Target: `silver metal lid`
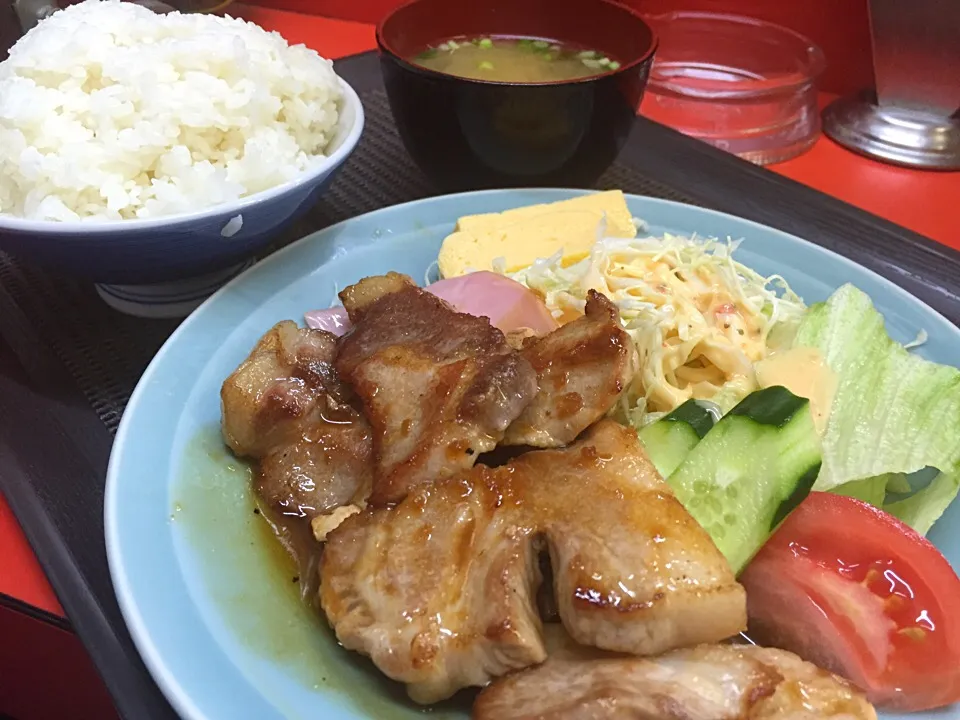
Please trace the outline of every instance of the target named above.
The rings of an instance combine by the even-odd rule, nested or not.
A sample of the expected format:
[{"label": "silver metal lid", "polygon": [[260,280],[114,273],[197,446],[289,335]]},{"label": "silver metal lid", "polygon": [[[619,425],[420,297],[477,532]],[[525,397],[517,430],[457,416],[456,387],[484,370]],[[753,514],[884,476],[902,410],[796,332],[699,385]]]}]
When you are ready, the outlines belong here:
[{"label": "silver metal lid", "polygon": [[956,115],[949,117],[908,108],[878,105],[870,92],[858,96],[841,98],[830,104],[823,112],[823,132],[838,143],[856,152],[894,164],[914,168],[945,170],[960,170],[960,119]]}]

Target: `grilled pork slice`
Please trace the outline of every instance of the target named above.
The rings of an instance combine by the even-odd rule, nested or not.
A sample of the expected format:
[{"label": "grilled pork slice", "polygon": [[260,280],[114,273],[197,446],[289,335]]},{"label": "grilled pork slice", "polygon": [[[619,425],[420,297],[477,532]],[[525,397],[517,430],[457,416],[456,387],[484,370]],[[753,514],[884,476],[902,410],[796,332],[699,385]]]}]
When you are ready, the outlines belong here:
[{"label": "grilled pork slice", "polygon": [[368,277],[339,294],[355,328],[342,339],[335,367],[359,395],[374,432],[375,477],[370,503],[380,505],[399,501],[416,485],[446,477],[471,467],[479,454],[493,449],[502,438],[505,430],[537,393],[536,376],[529,363],[507,344],[502,332],[490,325],[489,319],[456,312],[442,300],[420,289],[408,277],[393,272],[385,276]]},{"label": "grilled pork slice", "polygon": [[521,354],[537,372],[539,393],[507,430],[504,440],[506,444],[539,447],[560,447],[570,443],[583,431],[610,411],[630,384],[638,367],[638,356],[633,342],[621,325],[618,308],[602,294],[592,290],[588,294],[584,316],[546,335],[526,341]]},{"label": "grilled pork slice", "polygon": [[[372,437],[369,426],[360,415],[351,409],[349,414],[341,410],[337,416],[342,419],[335,422],[324,419],[305,428],[301,437],[293,442],[279,446],[261,459],[255,479],[255,489],[260,497],[280,513],[288,516],[307,517],[313,523],[316,518],[325,518],[333,511],[346,505],[363,504],[370,491],[372,476]],[[329,522],[324,521],[324,531],[317,534],[324,535],[329,531]]]},{"label": "grilled pork slice", "polygon": [[877,714],[860,691],[845,681],[786,651],[743,645],[703,645],[647,659],[606,653],[569,645],[551,654],[545,663],[498,680],[481,692],[473,707],[473,720],[827,720],[875,720]]},{"label": "grilled pork slice", "polygon": [[[541,662],[547,657],[541,638],[535,598],[540,579],[536,549],[527,528],[518,527],[508,513],[497,513],[497,490],[483,481],[476,482],[450,480],[436,486],[418,488],[394,509],[368,509],[348,519],[329,536],[321,559],[320,598],[324,610],[342,645],[368,656],[385,675],[406,684],[410,698],[426,705],[449,697],[463,687],[482,686],[506,672]],[[472,474],[488,475],[481,465]]]},{"label": "grilled pork slice", "polygon": [[291,321],[282,321],[263,336],[246,359],[224,383],[221,390],[223,438],[236,454],[260,460],[255,487],[261,498],[279,513],[313,520],[347,503],[361,501],[369,492],[372,474],[372,436],[368,423],[355,407],[351,390],[341,382],[332,364],[337,350],[335,337],[323,331],[299,328]]},{"label": "grilled pork slice", "polygon": [[567,449],[532,451],[498,468],[479,466],[445,481],[421,486],[393,509],[367,509],[345,521],[329,538],[321,566],[321,604],[342,645],[368,655],[386,675],[407,684],[410,696],[423,704],[440,700],[467,686],[480,686],[509,671],[540,663],[546,655],[535,599],[540,580],[538,549],[548,548],[560,620],[579,643],[635,654],[656,654],[676,647],[721,640],[745,629],[745,593],[703,529],[685,511],[647,459],[634,431],[604,419]]}]

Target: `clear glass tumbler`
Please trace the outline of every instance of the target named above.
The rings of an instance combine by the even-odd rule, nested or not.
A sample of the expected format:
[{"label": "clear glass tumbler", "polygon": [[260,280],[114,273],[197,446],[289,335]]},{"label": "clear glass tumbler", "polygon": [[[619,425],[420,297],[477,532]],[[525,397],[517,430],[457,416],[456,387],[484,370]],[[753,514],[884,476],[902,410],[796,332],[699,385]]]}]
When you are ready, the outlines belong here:
[{"label": "clear glass tumbler", "polygon": [[820,118],[817,97],[817,79],[826,64],[821,49],[799,33],[765,21],[745,17],[699,12],[678,12],[646,18],[658,33],[660,44],[641,111],[646,116],[760,165],[783,161],[807,151],[820,134]]}]

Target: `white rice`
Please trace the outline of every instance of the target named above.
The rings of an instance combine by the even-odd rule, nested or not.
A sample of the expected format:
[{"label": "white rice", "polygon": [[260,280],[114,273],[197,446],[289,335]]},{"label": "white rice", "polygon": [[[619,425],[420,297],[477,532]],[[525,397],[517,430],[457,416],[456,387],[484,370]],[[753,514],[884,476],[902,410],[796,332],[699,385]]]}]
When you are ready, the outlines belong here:
[{"label": "white rice", "polygon": [[200,210],[262,191],[293,179],[319,161],[334,135],[342,107],[342,92],[331,63],[303,45],[289,46],[280,36],[238,19],[175,13],[159,15],[137,5],[116,0],[89,0],[57,12],[30,31],[12,48],[9,58],[0,64],[0,213],[33,219],[63,221],[147,218]]}]

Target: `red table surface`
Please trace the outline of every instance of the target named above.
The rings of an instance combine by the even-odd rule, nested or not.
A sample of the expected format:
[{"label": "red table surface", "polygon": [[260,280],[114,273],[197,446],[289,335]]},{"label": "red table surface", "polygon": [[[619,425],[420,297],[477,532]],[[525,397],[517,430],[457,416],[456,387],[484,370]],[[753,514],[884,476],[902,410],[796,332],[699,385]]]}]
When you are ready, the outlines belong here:
[{"label": "red table surface", "polygon": [[[960,173],[921,172],[888,166],[850,153],[826,138],[821,138],[809,152],[795,159],[770,167],[770,169],[960,250],[960,224],[956,219],[956,205],[960,198]],[[372,25],[247,5],[233,5],[230,12],[281,33],[292,43],[305,43],[325,56],[335,58],[375,48],[374,30]],[[0,593],[50,613],[62,615],[63,611],[45,578],[22,532],[1,495],[0,497]]]},{"label": "red table surface", "polygon": [[[775,171],[891,221],[960,250],[960,224],[953,209],[960,198],[960,172],[925,172],[895,167],[859,156],[822,137],[810,151],[792,160],[768,167]],[[375,48],[373,25],[351,22],[254,6],[234,5],[232,12],[265,27],[279,31],[291,42],[302,42],[329,57],[337,57]],[[833,97],[825,94],[820,98],[824,103]]]}]

